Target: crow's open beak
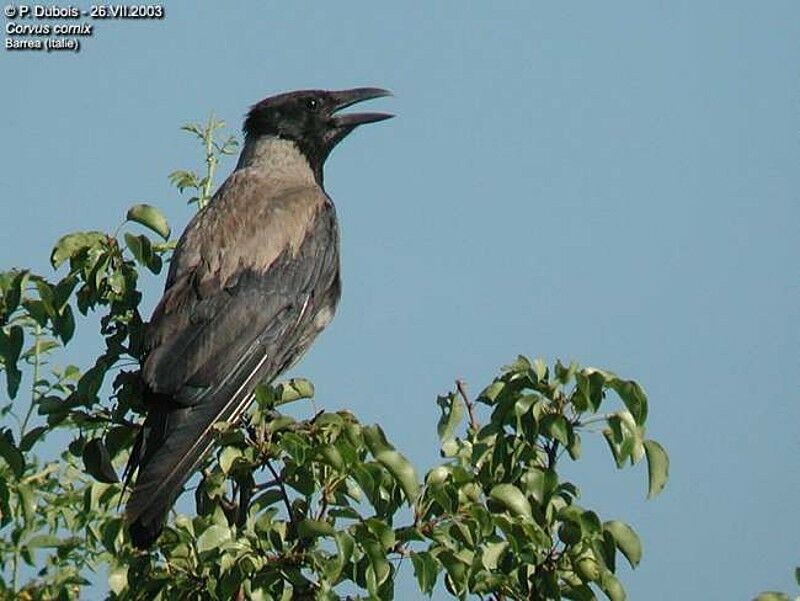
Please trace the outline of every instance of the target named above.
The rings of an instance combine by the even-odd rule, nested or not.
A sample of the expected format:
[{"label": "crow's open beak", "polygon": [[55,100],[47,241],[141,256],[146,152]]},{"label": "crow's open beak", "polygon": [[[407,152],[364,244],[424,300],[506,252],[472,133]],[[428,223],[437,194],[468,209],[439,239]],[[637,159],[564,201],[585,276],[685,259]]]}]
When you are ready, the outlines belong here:
[{"label": "crow's open beak", "polygon": [[[373,99],[392,95],[390,91],[379,88],[354,88],[356,89],[344,90],[331,93],[335,101],[333,113],[337,112],[360,102]],[[338,128],[346,128],[350,129],[363,124],[377,122],[391,118],[395,115],[384,113],[371,112],[367,113],[356,113],[336,114],[332,115],[331,120],[332,124]]]}]

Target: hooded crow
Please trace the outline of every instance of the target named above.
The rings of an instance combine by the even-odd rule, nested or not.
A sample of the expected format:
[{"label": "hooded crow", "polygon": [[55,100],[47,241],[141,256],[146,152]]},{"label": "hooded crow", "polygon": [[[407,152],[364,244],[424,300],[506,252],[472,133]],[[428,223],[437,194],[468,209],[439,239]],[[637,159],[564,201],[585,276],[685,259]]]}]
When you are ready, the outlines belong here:
[{"label": "hooded crow", "polygon": [[147,327],[141,375],[144,385],[147,414],[126,470],[126,483],[138,472],[125,512],[133,545],[147,549],[159,536],[167,514],[185,484],[214,444],[214,423],[236,423],[251,404],[256,384],[270,382],[296,362],[332,319],[340,295],[339,234],[334,206],[323,186],[323,166],[331,150],[359,125],[380,121],[393,116],[382,113],[339,113],[357,102],[390,95],[380,88],[359,88],[340,91],[297,91],[268,98],[252,106],[244,123],[244,144],[237,166],[210,201],[190,222],[174,250],[164,292]]}]

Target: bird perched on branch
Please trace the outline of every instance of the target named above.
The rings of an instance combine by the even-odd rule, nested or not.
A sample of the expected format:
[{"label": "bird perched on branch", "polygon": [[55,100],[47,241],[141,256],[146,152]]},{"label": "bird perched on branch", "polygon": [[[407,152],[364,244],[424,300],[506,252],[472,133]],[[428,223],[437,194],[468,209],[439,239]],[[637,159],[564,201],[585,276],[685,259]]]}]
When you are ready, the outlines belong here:
[{"label": "bird perched on branch", "polygon": [[359,125],[380,121],[392,116],[384,113],[339,113],[357,102],[390,95],[380,88],[358,88],[344,91],[297,91],[268,98],[252,106],[244,123],[244,144],[237,166],[204,209],[193,218],[179,240],[173,255],[164,293],[148,324],[141,374],[144,383],[147,414],[126,470],[126,482],[139,470],[125,511],[134,546],[148,548],[161,532],[167,514],[183,486],[213,445],[215,422],[235,423],[250,405],[256,384],[270,381],[297,361],[333,316],[340,295],[338,226],[334,207],[323,186],[323,165],[331,150]]}]

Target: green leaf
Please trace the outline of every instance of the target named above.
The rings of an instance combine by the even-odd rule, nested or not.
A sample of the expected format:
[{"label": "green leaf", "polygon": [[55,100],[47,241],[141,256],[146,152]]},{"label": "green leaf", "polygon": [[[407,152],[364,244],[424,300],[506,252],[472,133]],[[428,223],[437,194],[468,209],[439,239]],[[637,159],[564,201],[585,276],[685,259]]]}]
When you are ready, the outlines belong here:
[{"label": "green leaf", "polygon": [[335,532],[334,536],[337,546],[337,568],[334,573],[329,574],[329,578],[334,581],[338,580],[340,574],[350,561],[354,551],[355,543],[353,538],[348,532]]},{"label": "green leaf", "polygon": [[593,536],[602,532],[602,525],[599,518],[595,512],[587,509],[580,514],[580,524],[584,533],[588,533]]},{"label": "green leaf", "polygon": [[48,428],[44,426],[39,426],[28,431],[23,437],[20,443],[19,447],[22,452],[26,452],[30,450],[39,439],[43,433],[47,431]]},{"label": "green leaf", "polygon": [[90,368],[83,374],[78,382],[76,390],[74,394],[76,405],[82,404],[90,407],[95,401],[98,393],[102,385],[107,370],[106,366],[100,358],[94,366]]},{"label": "green leaf", "polygon": [[572,402],[580,412],[590,409],[594,412],[598,411],[602,403],[604,396],[604,387],[606,380],[606,374],[592,368],[587,368],[580,371],[575,374],[576,382],[576,387],[571,399]]},{"label": "green leaf", "polygon": [[425,483],[429,486],[441,484],[447,480],[451,473],[451,470],[446,466],[436,466],[427,472],[425,479]]},{"label": "green leaf", "polygon": [[635,531],[627,524],[623,522],[614,520],[603,523],[603,529],[611,534],[617,547],[627,559],[632,568],[636,568],[641,561],[642,551],[641,543],[639,538]]},{"label": "green leaf", "polygon": [[507,540],[494,543],[490,543],[486,545],[481,556],[481,561],[484,567],[488,570],[495,570],[501,557],[509,546]]},{"label": "green leaf", "polygon": [[200,188],[200,181],[196,174],[190,171],[184,171],[179,169],[178,171],[174,171],[169,174],[169,180],[173,186],[177,187],[179,192],[183,192],[187,188]]},{"label": "green leaf", "polygon": [[358,537],[357,540],[364,550],[369,560],[374,582],[370,582],[369,573],[367,579],[368,588],[374,596],[377,592],[377,588],[381,586],[387,580],[391,574],[391,566],[381,545],[377,540],[367,537]]},{"label": "green leaf", "polygon": [[619,395],[626,407],[634,417],[637,425],[642,425],[645,423],[648,411],[647,398],[645,393],[641,387],[634,381],[613,378],[608,385]]},{"label": "green leaf", "polygon": [[26,543],[26,546],[30,548],[56,548],[62,545],[64,541],[63,541],[54,535],[46,534],[42,534],[31,537]]},{"label": "green leaf", "polygon": [[798,568],[795,568],[795,578],[798,585],[800,585],[800,567],[796,567]]},{"label": "green leaf", "polygon": [[[623,455],[621,447],[621,434],[617,435],[614,428],[605,428],[602,433],[608,445],[617,466],[620,470],[624,466],[626,457]],[[612,421],[609,417],[609,424],[612,425]]]},{"label": "green leaf", "polygon": [[29,298],[25,298],[22,302],[30,317],[43,328],[46,327],[49,318],[47,309],[44,302],[40,300],[36,300]]},{"label": "green leaf", "polygon": [[298,534],[304,538],[315,538],[327,536],[332,536],[335,534],[335,530],[331,524],[323,520],[305,519],[298,524]]},{"label": "green leaf", "polygon": [[218,524],[213,524],[200,534],[196,543],[199,554],[218,547],[223,543],[231,539],[231,532],[229,527]]},{"label": "green leaf", "polygon": [[444,396],[438,396],[437,402],[442,413],[437,425],[437,431],[441,441],[445,441],[452,440],[455,436],[455,431],[463,418],[464,414],[464,406],[462,401],[456,394],[451,394]]},{"label": "green leaf", "polygon": [[63,344],[66,345],[73,337],[75,329],[75,323],[74,314],[71,305],[66,305],[60,314],[53,319],[54,333],[60,337]]},{"label": "green leaf", "polygon": [[79,232],[66,235],[59,239],[56,243],[52,251],[50,261],[55,270],[65,261],[73,257],[85,249],[94,247],[105,241],[107,238],[106,234],[98,231],[90,231],[88,232]]},{"label": "green leaf", "polygon": [[111,518],[102,525],[101,535],[101,539],[105,548],[112,553],[116,553],[122,540],[121,533],[123,529],[123,518]]},{"label": "green leaf", "polygon": [[275,405],[279,405],[288,403],[303,399],[309,399],[314,397],[314,386],[309,380],[302,378],[294,378],[286,382],[282,382],[275,387]]},{"label": "green leaf", "polygon": [[599,584],[600,588],[606,595],[610,601],[625,601],[626,597],[624,589],[619,581],[611,572],[606,571],[602,573]]},{"label": "green leaf", "polygon": [[108,578],[108,584],[111,591],[118,595],[119,595],[128,587],[128,566],[124,565],[114,567],[109,573]]},{"label": "green leaf", "polygon": [[293,432],[285,432],[280,440],[280,444],[284,449],[298,465],[303,465],[306,460],[307,452],[311,449],[307,439]]},{"label": "green leaf", "polygon": [[492,405],[497,401],[501,394],[505,391],[507,384],[501,380],[495,379],[496,380],[481,392],[476,399],[476,402],[480,402],[488,405]]},{"label": "green leaf", "polygon": [[53,289],[53,297],[52,301],[55,310],[60,313],[68,306],[68,302],[78,283],[78,278],[71,274],[67,274]]},{"label": "green leaf", "polygon": [[136,235],[126,232],[124,235],[126,245],[131,252],[137,262],[146,267],[152,255],[152,245],[150,239],[146,236],[142,234]]},{"label": "green leaf", "polygon": [[126,216],[126,220],[136,222],[148,228],[161,236],[166,240],[170,237],[170,229],[166,219],[159,209],[151,205],[145,204],[136,204],[129,209]]},{"label": "green leaf", "polygon": [[16,477],[20,479],[25,469],[25,463],[23,455],[15,445],[13,435],[10,429],[5,429],[0,434],[0,455],[7,463]]},{"label": "green leaf", "polygon": [[6,273],[14,275],[4,295],[5,306],[4,313],[6,317],[11,315],[19,306],[30,273],[26,270],[17,272],[13,271]]},{"label": "green leaf", "polygon": [[435,585],[438,574],[438,564],[432,555],[428,552],[411,552],[411,558],[415,575],[421,591],[429,596],[431,595]]},{"label": "green leaf", "polygon": [[589,555],[578,558],[573,561],[573,566],[580,579],[585,582],[595,582],[599,580],[601,575],[600,565],[597,560]]},{"label": "green leaf", "polygon": [[124,449],[129,448],[134,441],[136,433],[133,429],[127,426],[113,426],[107,430],[104,440],[107,449],[112,459],[112,460]]},{"label": "green leaf", "polygon": [[519,488],[512,484],[504,483],[493,487],[489,495],[489,498],[499,504],[513,515],[520,516],[528,518],[532,518],[532,510],[528,500]]},{"label": "green leaf", "polygon": [[56,313],[54,305],[54,294],[53,287],[45,280],[42,278],[36,277],[33,278],[41,301],[46,313],[49,317],[53,317]]},{"label": "green leaf", "polygon": [[576,362],[572,361],[568,367],[565,367],[560,360],[556,360],[555,371],[556,380],[563,385],[567,385],[572,379],[577,371],[578,367]]},{"label": "green leaf", "polygon": [[559,528],[558,532],[558,536],[561,541],[567,545],[575,545],[581,540],[582,534],[580,525],[574,522],[563,522]]},{"label": "green leaf", "polygon": [[12,519],[12,515],[10,505],[10,490],[9,490],[4,477],[0,476],[0,527],[4,526]]},{"label": "green leaf", "polygon": [[542,428],[552,438],[556,440],[566,447],[569,446],[570,440],[570,426],[563,415],[548,415],[543,419]]},{"label": "green leaf", "polygon": [[576,586],[571,584],[561,592],[563,598],[573,601],[597,601],[597,598],[592,589],[589,585],[583,584]]},{"label": "green leaf", "polygon": [[3,358],[4,368],[6,372],[7,388],[9,396],[12,400],[16,397],[22,377],[22,372],[18,369],[17,364],[23,345],[24,334],[21,326],[10,326],[7,331],[4,329],[0,329],[0,354]]},{"label": "green leaf", "polygon": [[447,578],[446,582],[452,587],[452,592],[457,596],[461,598],[465,597],[467,582],[467,566],[463,560],[456,554],[448,550],[438,554],[437,558],[443,565],[447,573]]},{"label": "green leaf", "polygon": [[317,455],[320,461],[321,461],[332,467],[338,471],[344,470],[345,466],[345,461],[340,451],[336,446],[328,444],[329,445],[323,445],[317,449]]},{"label": "green leaf", "polygon": [[645,440],[644,445],[648,466],[649,485],[648,498],[652,498],[661,493],[665,486],[668,479],[669,471],[669,459],[667,453],[659,443],[653,440]]},{"label": "green leaf", "polygon": [[573,431],[570,442],[567,446],[567,450],[570,456],[574,460],[579,459],[581,454],[581,439],[578,433]]},{"label": "green leaf", "polygon": [[558,485],[558,476],[553,470],[536,467],[531,468],[522,476],[521,481],[527,494],[533,497],[539,505],[544,506],[549,501],[550,497]]},{"label": "green leaf", "polygon": [[22,377],[22,373],[15,364],[6,366],[7,391],[11,399],[15,398],[21,382]]},{"label": "green leaf", "polygon": [[202,140],[204,139],[204,135],[200,125],[193,123],[187,123],[180,127],[181,130],[189,132],[194,134]]},{"label": "green leaf", "polygon": [[220,454],[219,463],[223,473],[228,474],[235,460],[236,459],[242,456],[241,450],[235,447],[228,446],[224,448]]},{"label": "green leaf", "polygon": [[386,522],[381,519],[373,517],[366,520],[364,522],[368,529],[381,544],[384,550],[389,550],[395,547],[396,541],[396,536],[394,531]]},{"label": "green leaf", "polygon": [[26,360],[37,355],[41,357],[47,354],[52,350],[60,347],[60,344],[55,340],[48,338],[41,338],[20,356]]},{"label": "green leaf", "polygon": [[626,409],[607,416],[608,428],[602,431],[614,456],[618,468],[622,468],[628,458],[632,465],[636,463],[643,457],[645,452],[642,440],[644,428],[636,424],[634,416]]},{"label": "green leaf", "polygon": [[380,427],[376,425],[365,427],[362,430],[366,444],[375,459],[387,469],[401,487],[409,503],[413,504],[419,493],[419,481],[415,470],[411,463],[391,446],[387,441],[385,435]]},{"label": "green leaf", "polygon": [[314,422],[317,427],[330,430],[331,431],[335,430],[338,433],[345,423],[343,417],[337,413],[324,412],[317,414],[314,418]]},{"label": "green leaf", "polygon": [[784,593],[773,591],[767,591],[759,594],[753,601],[791,601],[790,597]]},{"label": "green leaf", "polygon": [[607,531],[602,531],[602,537],[596,537],[592,544],[592,547],[595,557],[605,564],[606,568],[612,572],[616,572],[616,560],[617,552],[616,543],[611,533]]},{"label": "green leaf", "polygon": [[190,517],[184,514],[180,514],[176,516],[174,523],[176,528],[182,530],[194,538],[195,534],[193,521]]},{"label": "green leaf", "polygon": [[84,465],[87,472],[100,482],[111,484],[119,481],[118,477],[112,465],[109,453],[101,438],[95,438],[85,444],[82,455]]},{"label": "green leaf", "polygon": [[5,329],[0,329],[0,355],[2,355],[6,364],[15,364],[19,358],[23,345],[24,333],[21,326],[15,325]]},{"label": "green leaf", "polygon": [[546,381],[548,374],[548,368],[546,363],[542,358],[538,358],[534,360],[532,366],[533,372],[537,378],[537,382],[541,382]]},{"label": "green leaf", "polygon": [[16,487],[20,506],[22,510],[25,522],[29,523],[33,518],[37,508],[37,502],[33,491],[29,485],[22,483],[18,483]]}]

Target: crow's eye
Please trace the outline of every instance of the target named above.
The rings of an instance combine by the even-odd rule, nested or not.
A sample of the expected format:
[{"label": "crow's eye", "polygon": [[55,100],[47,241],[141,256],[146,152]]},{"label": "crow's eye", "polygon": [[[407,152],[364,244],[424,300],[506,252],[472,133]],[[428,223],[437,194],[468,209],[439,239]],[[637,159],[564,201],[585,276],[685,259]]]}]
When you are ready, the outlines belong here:
[{"label": "crow's eye", "polygon": [[306,101],[306,108],[309,110],[314,111],[318,110],[319,106],[319,101],[315,98],[308,98]]}]

